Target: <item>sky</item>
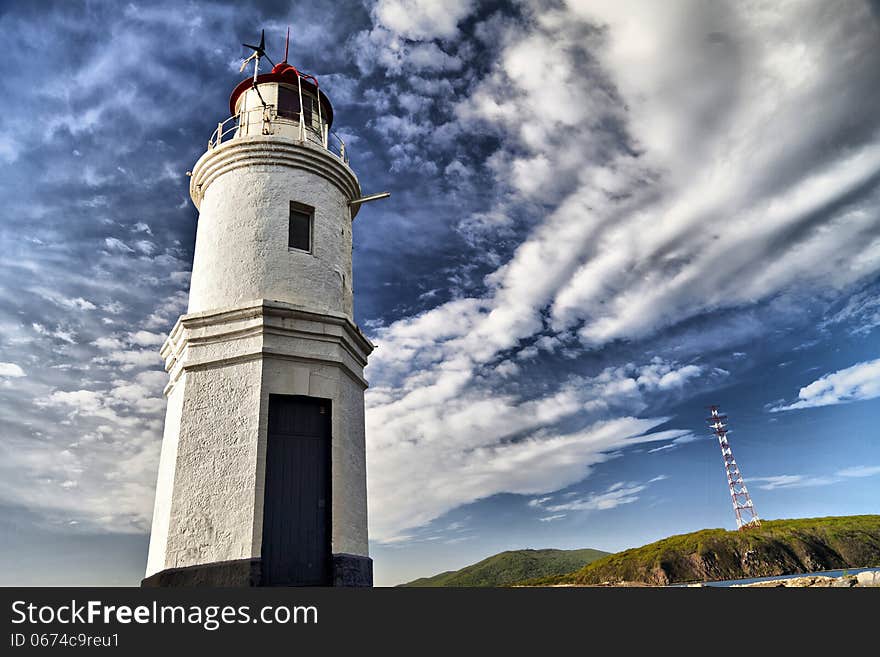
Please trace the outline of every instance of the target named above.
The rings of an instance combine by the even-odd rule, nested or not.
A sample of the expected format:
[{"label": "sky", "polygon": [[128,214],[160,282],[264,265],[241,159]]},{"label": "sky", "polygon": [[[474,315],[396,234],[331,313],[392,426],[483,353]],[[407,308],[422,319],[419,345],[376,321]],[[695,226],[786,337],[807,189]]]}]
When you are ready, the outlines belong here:
[{"label": "sky", "polygon": [[730,415],[730,441],[761,518],[880,513],[880,3],[855,1],[739,2],[594,0],[237,2],[4,2],[0,8],[6,67],[0,85],[9,104],[0,121],[0,415],[0,584],[134,585],[143,577],[165,406],[159,347],[186,304],[197,219],[185,176],[228,111],[228,94],[241,78],[242,45],[265,29],[270,57],[281,59],[286,27],[291,24],[290,62],[317,77],[333,104],[336,123],[365,192],[391,191],[391,199],[366,206],[354,222],[355,315],[376,348],[367,370],[367,452],[371,549],[377,584],[389,585],[465,565],[505,549],[551,547],[617,550],[704,527],[736,528],[718,445],[704,424],[709,403]]}]

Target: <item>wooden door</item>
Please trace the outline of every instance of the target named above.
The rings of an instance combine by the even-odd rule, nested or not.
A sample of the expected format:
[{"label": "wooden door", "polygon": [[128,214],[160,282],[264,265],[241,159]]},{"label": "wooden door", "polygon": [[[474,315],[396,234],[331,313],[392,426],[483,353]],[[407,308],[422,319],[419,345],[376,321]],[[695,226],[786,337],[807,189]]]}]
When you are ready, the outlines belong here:
[{"label": "wooden door", "polygon": [[330,503],[331,499],[330,460],[330,401],[300,396],[270,395],[265,481],[262,548],[262,583],[271,586],[300,586],[329,585],[331,581]]}]

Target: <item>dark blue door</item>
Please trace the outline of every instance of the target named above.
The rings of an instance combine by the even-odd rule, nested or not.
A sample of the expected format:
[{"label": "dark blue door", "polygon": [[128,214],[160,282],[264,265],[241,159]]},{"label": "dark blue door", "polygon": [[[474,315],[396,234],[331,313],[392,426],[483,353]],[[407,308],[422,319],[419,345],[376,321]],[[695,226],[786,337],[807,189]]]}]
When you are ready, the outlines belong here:
[{"label": "dark blue door", "polygon": [[304,586],[327,585],[331,584],[330,501],[330,401],[300,396],[270,395],[264,502],[262,546],[262,580],[265,586]]}]

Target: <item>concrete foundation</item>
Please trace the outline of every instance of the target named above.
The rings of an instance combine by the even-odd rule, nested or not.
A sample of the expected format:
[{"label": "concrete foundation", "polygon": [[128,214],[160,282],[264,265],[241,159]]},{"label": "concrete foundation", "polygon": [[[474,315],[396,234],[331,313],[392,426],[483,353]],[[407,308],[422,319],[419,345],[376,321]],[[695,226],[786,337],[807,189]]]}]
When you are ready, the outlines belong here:
[{"label": "concrete foundation", "polygon": [[[238,588],[259,587],[262,583],[260,559],[242,559],[234,561],[219,562],[187,567],[162,570],[142,580],[141,586],[150,588],[163,587],[234,587]],[[373,581],[372,560],[366,556],[345,554],[332,554],[333,585],[341,587],[372,587]]]}]

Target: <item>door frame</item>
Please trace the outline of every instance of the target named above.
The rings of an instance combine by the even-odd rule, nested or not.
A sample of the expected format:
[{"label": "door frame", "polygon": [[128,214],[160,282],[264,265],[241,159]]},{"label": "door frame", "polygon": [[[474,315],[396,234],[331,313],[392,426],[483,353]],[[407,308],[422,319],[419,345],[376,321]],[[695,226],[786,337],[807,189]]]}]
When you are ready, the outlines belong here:
[{"label": "door frame", "polygon": [[326,561],[326,576],[324,582],[316,584],[305,584],[301,583],[285,584],[279,586],[333,586],[333,516],[332,512],[333,500],[333,487],[332,483],[333,467],[333,433],[332,429],[333,407],[333,399],[306,395],[269,393],[268,398],[266,420],[266,435],[263,480],[261,541],[260,557],[262,562],[265,547],[266,527],[266,494],[268,490],[267,484],[269,468],[270,414],[273,397],[280,400],[301,401],[317,405],[322,404],[326,405],[327,410],[324,428],[327,442],[326,447],[327,458],[325,467],[326,485],[326,491],[325,520],[327,549],[325,557]]}]

